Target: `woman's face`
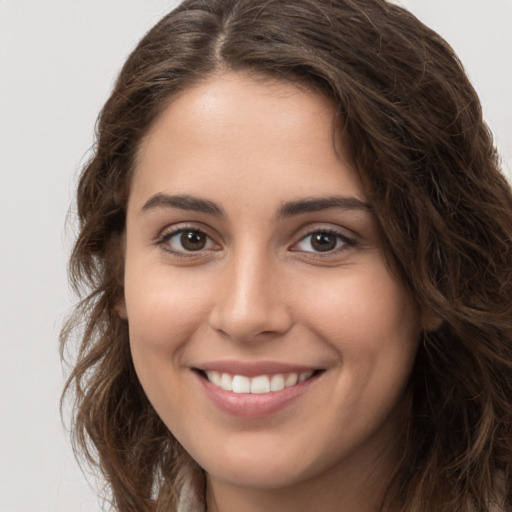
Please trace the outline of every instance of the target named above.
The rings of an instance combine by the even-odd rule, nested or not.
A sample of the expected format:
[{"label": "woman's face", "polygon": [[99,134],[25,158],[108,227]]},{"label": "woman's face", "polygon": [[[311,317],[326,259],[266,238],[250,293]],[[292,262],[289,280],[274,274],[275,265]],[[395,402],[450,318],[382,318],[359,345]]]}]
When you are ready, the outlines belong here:
[{"label": "woman's face", "polygon": [[355,475],[373,470],[386,455],[400,427],[406,387],[415,356],[420,328],[420,316],[412,297],[386,264],[377,224],[357,175],[347,160],[335,125],[334,110],[328,100],[290,84],[255,80],[241,74],[229,73],[213,78],[175,96],[143,140],[132,183],[127,213],[125,299],[133,358],[137,373],[151,403],[172,433],[214,481],[238,487],[283,488],[335,474]]}]

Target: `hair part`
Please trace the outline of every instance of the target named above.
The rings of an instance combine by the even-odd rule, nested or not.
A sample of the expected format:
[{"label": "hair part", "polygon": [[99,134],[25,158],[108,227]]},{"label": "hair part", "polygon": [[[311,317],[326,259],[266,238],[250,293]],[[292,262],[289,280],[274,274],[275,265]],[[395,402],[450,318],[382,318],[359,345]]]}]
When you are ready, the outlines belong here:
[{"label": "hair part", "polygon": [[385,240],[388,257],[422,309],[440,319],[441,327],[424,333],[411,382],[409,420],[400,439],[402,456],[382,510],[390,503],[415,512],[491,511],[493,503],[512,508],[512,194],[501,172],[489,130],[483,122],[480,103],[450,45],[404,9],[381,0],[186,0],[148,32],[127,60],[97,122],[95,151],[82,171],[77,192],[79,233],[70,261],[70,279],[83,298],[60,335],[62,351],[77,332],[80,342],[77,359],[64,391],[74,398],[73,431],[75,449],[89,463],[99,467],[106,480],[114,507],[121,512],[176,510],[185,485],[190,485],[200,500],[204,498],[203,473],[170,433],[151,406],[137,378],[130,353],[127,322],[118,314],[123,298],[123,240],[127,199],[141,141],[168,102],[177,94],[223,70],[294,82],[331,99],[336,107],[347,148],[368,193]]}]

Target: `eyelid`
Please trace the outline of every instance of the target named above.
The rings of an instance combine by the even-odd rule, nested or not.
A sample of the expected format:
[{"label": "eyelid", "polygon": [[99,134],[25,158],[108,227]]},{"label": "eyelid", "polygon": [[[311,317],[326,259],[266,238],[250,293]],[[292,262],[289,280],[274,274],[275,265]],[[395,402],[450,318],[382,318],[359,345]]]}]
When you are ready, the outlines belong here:
[{"label": "eyelid", "polygon": [[[332,257],[357,245],[357,240],[354,236],[350,236],[345,232],[349,230],[338,227],[317,225],[319,226],[311,227],[301,231],[297,237],[295,242],[290,246],[289,250],[293,252],[299,252],[317,258],[325,258]],[[334,235],[343,242],[342,246],[325,252],[317,251],[312,250],[308,251],[296,248],[301,242],[317,233],[322,233]]]},{"label": "eyelid", "polygon": [[[219,237],[211,233],[211,229],[199,222],[184,222],[170,225],[161,230],[154,240],[154,243],[173,256],[182,257],[203,257],[210,252],[218,250],[222,248],[222,244],[217,241]],[[301,253],[313,258],[327,258],[335,256],[357,245],[357,237],[349,229],[337,226],[322,224],[318,224],[301,228],[293,238],[294,242],[287,248],[292,252]],[[195,231],[205,235],[213,246],[199,249],[197,251],[182,249],[173,250],[169,247],[165,247],[168,240],[177,235],[187,231]],[[333,235],[343,242],[341,246],[324,252],[320,251],[299,249],[297,246],[307,238],[312,236],[317,233],[324,233]]]},{"label": "eyelid", "polygon": [[[203,256],[208,252],[217,250],[221,247],[220,245],[211,234],[211,230],[199,223],[189,223],[185,222],[168,226],[162,230],[160,232],[155,239],[154,243],[162,248],[163,250],[172,255],[180,257],[196,257]],[[204,248],[196,251],[178,250],[174,250],[165,247],[166,243],[175,236],[186,231],[191,231],[198,232],[205,235],[211,243],[213,243],[215,247]]]}]

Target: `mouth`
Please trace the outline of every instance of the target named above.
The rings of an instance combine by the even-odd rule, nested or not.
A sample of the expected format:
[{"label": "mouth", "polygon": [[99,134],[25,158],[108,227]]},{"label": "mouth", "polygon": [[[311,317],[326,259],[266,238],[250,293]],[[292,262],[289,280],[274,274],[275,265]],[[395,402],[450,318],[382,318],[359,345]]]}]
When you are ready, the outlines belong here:
[{"label": "mouth", "polygon": [[201,386],[200,387],[213,404],[224,413],[235,417],[249,419],[261,419],[280,412],[309,392],[328,370],[324,368],[320,369],[299,364],[291,364],[274,361],[251,361],[220,360],[209,362],[190,368]]},{"label": "mouth", "polygon": [[205,370],[195,369],[203,379],[205,379],[214,386],[223,390],[239,394],[264,394],[275,393],[301,384],[315,377],[324,372],[324,370],[311,370],[299,372],[294,372],[267,374],[252,376],[209,370]]}]

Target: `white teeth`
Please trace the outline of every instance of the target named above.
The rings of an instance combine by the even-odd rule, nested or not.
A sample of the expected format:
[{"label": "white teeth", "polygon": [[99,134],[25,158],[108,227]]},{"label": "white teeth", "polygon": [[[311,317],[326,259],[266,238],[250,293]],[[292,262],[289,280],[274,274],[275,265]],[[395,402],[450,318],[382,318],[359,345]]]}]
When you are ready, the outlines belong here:
[{"label": "white teeth", "polygon": [[219,372],[213,371],[212,372],[208,372],[208,376],[209,380],[217,386],[221,387],[221,382],[222,380],[221,375]]},{"label": "white teeth", "polygon": [[226,391],[231,391],[241,394],[264,394],[283,390],[284,388],[293,386],[301,383],[310,378],[314,372],[310,371],[299,373],[279,374],[275,374],[270,377],[266,375],[257,376],[252,378],[240,375],[234,375],[213,371],[207,371],[206,376],[210,382]]},{"label": "white teeth", "polygon": [[300,374],[298,378],[298,382],[301,383],[308,379],[312,374],[314,372],[304,372]]},{"label": "white teeth", "polygon": [[296,384],[298,379],[298,374],[294,373],[292,373],[288,375],[285,380],[285,387],[287,387],[292,386]]},{"label": "white teeth", "polygon": [[273,376],[270,382],[270,390],[273,391],[279,391],[285,388],[285,380],[282,374],[277,374]]},{"label": "white teeth", "polygon": [[220,387],[225,390],[227,391],[231,391],[232,389],[232,378],[229,374],[223,373],[221,376],[221,380]]},{"label": "white teeth", "polygon": [[[250,393],[251,385],[251,380],[247,377],[239,375],[235,375],[232,380],[232,391],[236,393]],[[223,376],[227,374],[223,374]]]},{"label": "white teeth", "polygon": [[256,394],[261,394],[270,392],[271,388],[270,387],[270,382],[268,376],[259,376],[252,379],[250,386],[251,393]]}]

